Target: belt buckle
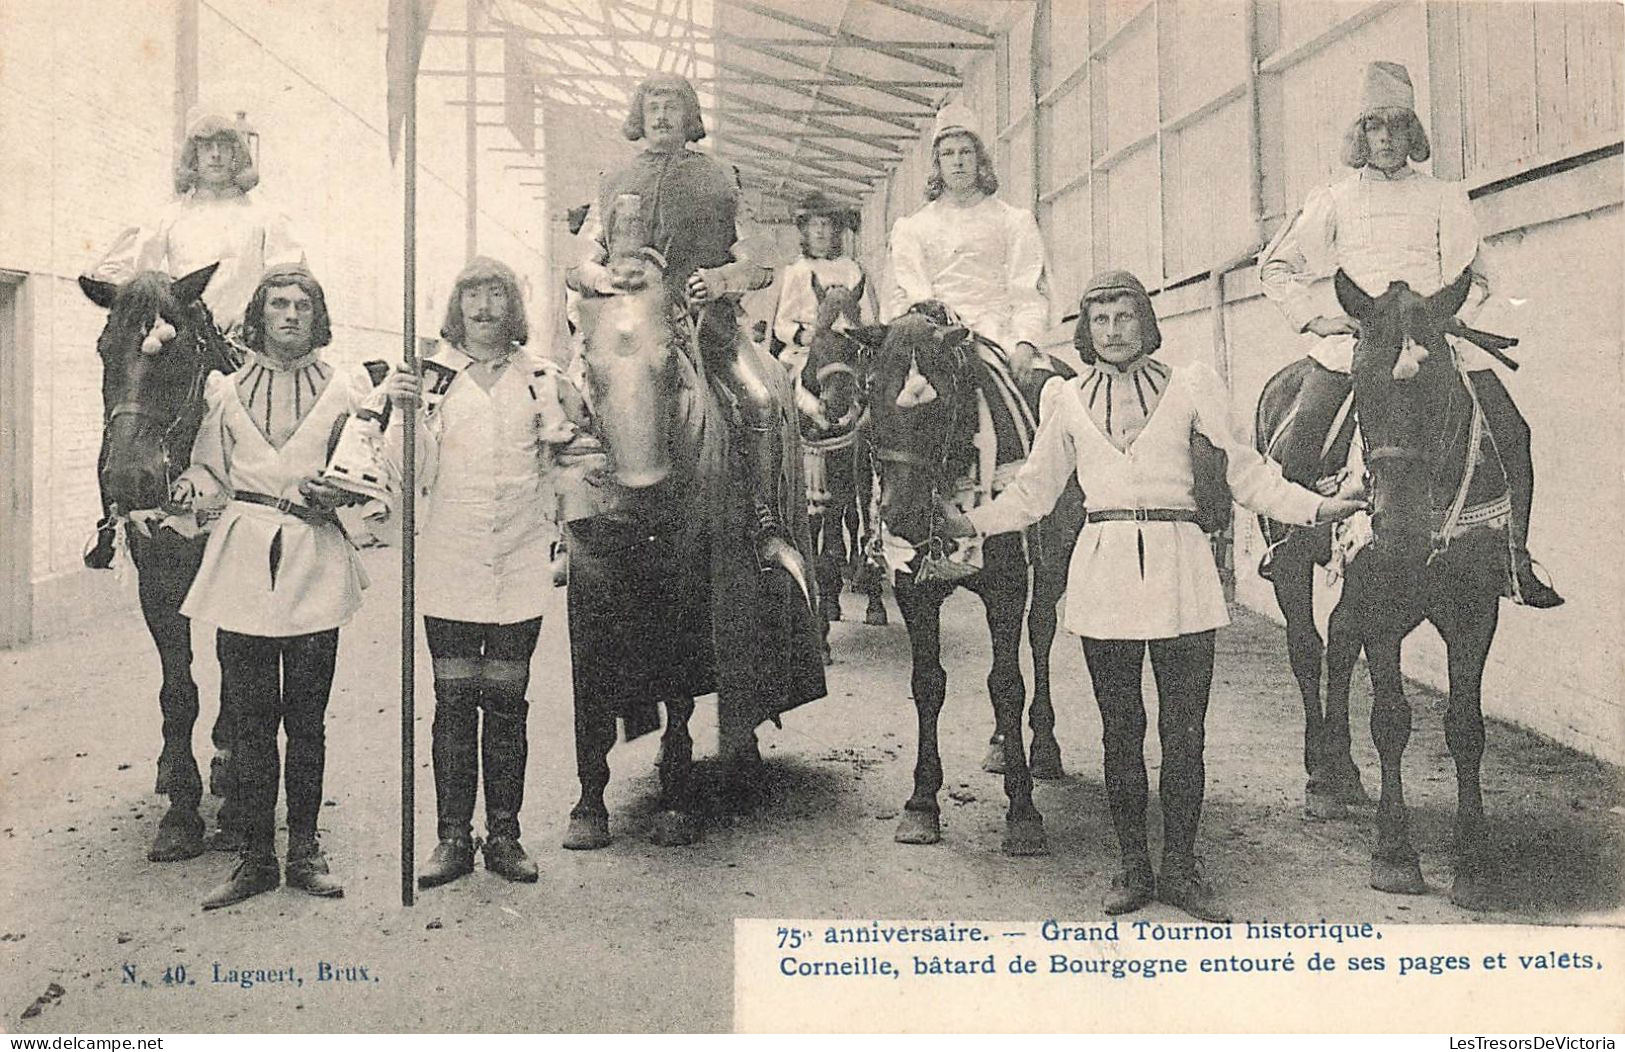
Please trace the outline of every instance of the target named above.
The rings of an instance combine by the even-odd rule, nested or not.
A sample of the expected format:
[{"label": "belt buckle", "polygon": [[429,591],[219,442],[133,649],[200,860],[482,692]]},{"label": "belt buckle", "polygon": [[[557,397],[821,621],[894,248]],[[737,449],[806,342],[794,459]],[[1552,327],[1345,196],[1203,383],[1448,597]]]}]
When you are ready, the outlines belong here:
[{"label": "belt buckle", "polygon": [[1134,521],[1143,523],[1152,521],[1151,514],[1151,509],[1137,507],[1132,510],[1132,516]]},{"label": "belt buckle", "polygon": [[287,497],[279,497],[274,504],[274,509],[282,513],[292,515],[295,514],[294,508],[299,507]]}]

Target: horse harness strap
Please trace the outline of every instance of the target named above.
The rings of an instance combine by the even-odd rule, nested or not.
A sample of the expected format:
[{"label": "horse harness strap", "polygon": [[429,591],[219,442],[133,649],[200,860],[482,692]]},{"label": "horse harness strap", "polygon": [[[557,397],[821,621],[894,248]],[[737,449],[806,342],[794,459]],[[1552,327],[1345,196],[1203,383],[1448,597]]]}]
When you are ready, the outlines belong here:
[{"label": "horse harness strap", "polygon": [[1150,522],[1187,522],[1200,525],[1200,518],[1194,509],[1150,508],[1124,509],[1113,509],[1091,510],[1086,513],[1086,523],[1121,521]]}]

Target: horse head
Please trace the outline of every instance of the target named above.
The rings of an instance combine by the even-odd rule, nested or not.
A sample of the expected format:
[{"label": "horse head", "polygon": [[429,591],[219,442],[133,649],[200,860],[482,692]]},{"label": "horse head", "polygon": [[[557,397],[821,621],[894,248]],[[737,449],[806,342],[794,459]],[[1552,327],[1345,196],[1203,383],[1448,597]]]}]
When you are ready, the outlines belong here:
[{"label": "horse head", "polygon": [[98,474],[104,502],[125,511],[155,507],[167,499],[172,477],[185,467],[202,417],[204,380],[210,370],[232,371],[236,361],[201,296],[219,264],[214,264],[177,279],[156,271],[141,272],[122,286],[83,276],[78,281],[87,298],[108,311],[108,319],[97,341],[97,352],[102,361],[104,421]]},{"label": "horse head", "polygon": [[922,304],[888,326],[878,350],[866,356],[863,377],[870,417],[867,434],[879,478],[881,518],[891,533],[915,544],[927,539],[937,498],[966,471],[975,452],[970,441],[976,419],[974,386],[970,372],[974,356],[973,335],[961,325],[947,323],[945,314]]},{"label": "horse head", "polygon": [[1446,337],[1447,326],[1464,301],[1471,281],[1469,272],[1430,296],[1421,296],[1403,282],[1394,282],[1380,296],[1372,297],[1339,270],[1333,281],[1342,308],[1361,323],[1353,360],[1354,409],[1359,419],[1371,502],[1375,552],[1408,563],[1425,561],[1429,553],[1435,508],[1435,478],[1463,452],[1453,439],[1466,436],[1460,424],[1468,396]]},{"label": "horse head", "polygon": [[624,195],[618,200],[610,235],[608,265],[616,291],[613,295],[584,297],[579,306],[585,345],[584,359],[596,431],[608,450],[615,481],[629,489],[647,489],[665,480],[672,469],[672,444],[678,411],[677,339],[672,320],[673,312],[664,278],[667,262],[649,243],[639,216],[636,195]]},{"label": "horse head", "polygon": [[863,353],[879,345],[885,331],[877,326],[860,326],[860,306],[864,288],[863,278],[854,286],[835,285],[823,286],[814,274],[811,282],[818,304],[818,311],[801,380],[802,386],[818,400],[818,413],[821,430],[844,433],[856,426],[861,410],[861,387],[859,370]]}]

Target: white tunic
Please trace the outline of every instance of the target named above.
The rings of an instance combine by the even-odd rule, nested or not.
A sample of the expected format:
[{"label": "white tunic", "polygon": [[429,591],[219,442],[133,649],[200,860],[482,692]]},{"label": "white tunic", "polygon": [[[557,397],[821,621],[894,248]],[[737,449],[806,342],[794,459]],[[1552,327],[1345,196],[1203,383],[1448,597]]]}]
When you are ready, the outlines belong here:
[{"label": "white tunic", "polygon": [[521,350],[501,369],[489,390],[462,372],[473,360],[461,350],[445,346],[430,359],[460,371],[437,406],[419,429],[424,455],[419,487],[425,498],[419,510],[416,588],[418,610],[426,616],[487,624],[511,624],[541,616],[552,589],[549,546],[554,535],[552,490],[543,474],[537,420],[536,371],[556,367]]},{"label": "white tunic", "polygon": [[1041,286],[1044,273],[1044,247],[1033,215],[988,196],[970,207],[958,207],[945,195],[895,223],[890,238],[891,281],[882,307],[884,321],[894,320],[916,303],[933,299],[943,301],[974,331],[1011,351],[1018,342],[1040,344],[1048,321],[1048,304]]},{"label": "white tunic", "polygon": [[304,263],[304,253],[289,231],[286,217],[260,204],[252,193],[235,193],[221,197],[199,188],[179,197],[164,209],[152,225],[125,231],[91,276],[121,284],[142,270],[157,270],[178,278],[216,262],[220,264],[203,295],[218,326],[224,331],[238,325],[264,271],[274,265]]},{"label": "white tunic", "polygon": [[814,274],[824,288],[838,285],[853,289],[865,275],[859,263],[849,257],[833,259],[814,259],[802,257],[786,267],[778,279],[780,296],[774,322],[774,335],[788,347],[795,347],[797,330],[805,326],[808,338],[817,321],[818,301],[812,285]]},{"label": "white tunic", "polygon": [[[1460,316],[1469,320],[1490,293],[1477,224],[1463,184],[1441,181],[1406,166],[1390,177],[1370,166],[1310,193],[1299,215],[1278,234],[1260,258],[1259,275],[1265,294],[1276,303],[1299,332],[1318,316],[1342,314],[1327,290],[1314,288],[1314,280],[1341,269],[1370,296],[1382,295],[1392,281],[1404,281],[1417,293],[1430,296],[1471,266],[1473,287]],[[1342,335],[1316,340],[1310,354],[1329,369],[1347,373],[1351,367],[1355,337]],[[1453,343],[1469,369],[1488,368],[1494,360],[1474,345],[1456,339]]]},{"label": "white tunic", "polygon": [[[230,500],[210,534],[199,572],[180,610],[186,616],[246,635],[281,637],[324,631],[345,624],[358,608],[368,582],[352,545],[336,523],[313,523],[272,507]],[[273,447],[249,415],[237,390],[237,376],[210,375],[206,391],[207,409],[187,473],[206,491],[209,480],[228,491],[250,491],[303,504],[298,484],[319,474],[326,464],[328,443],[335,421],[359,407],[373,387],[364,365],[341,367],[282,447]]]},{"label": "white tunic", "polygon": [[[1168,386],[1141,432],[1125,452],[1115,447],[1090,418],[1080,395],[1081,378],[1046,383],[1041,397],[1040,424],[1030,457],[1007,489],[990,503],[967,513],[967,519],[984,535],[1022,529],[1048,514],[1075,469],[1089,510],[1152,508],[1196,510],[1190,447],[1191,434],[1198,431],[1228,456],[1227,478],[1237,502],[1284,523],[1312,524],[1322,497],[1282,479],[1278,467],[1232,435],[1223,387],[1211,367],[1195,364],[1174,367]],[[1160,639],[1222,627],[1230,622],[1208,539],[1195,522],[1106,521],[1084,525],[1069,568],[1064,625],[1073,634],[1100,639]]]}]

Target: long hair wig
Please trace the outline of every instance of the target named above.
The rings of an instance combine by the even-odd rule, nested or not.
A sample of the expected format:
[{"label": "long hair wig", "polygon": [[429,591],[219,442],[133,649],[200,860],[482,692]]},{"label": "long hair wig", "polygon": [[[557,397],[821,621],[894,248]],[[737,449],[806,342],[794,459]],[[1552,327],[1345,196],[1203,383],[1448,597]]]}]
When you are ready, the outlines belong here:
[{"label": "long hair wig", "polygon": [[508,304],[506,316],[506,338],[509,343],[523,345],[528,341],[528,323],[518,281],[514,271],[504,263],[489,257],[481,256],[470,261],[459,274],[448,299],[446,317],[441,329],[441,337],[454,346],[462,348],[466,339],[466,325],[460,297],[467,289],[488,284],[498,285],[504,293]]},{"label": "long hair wig", "polygon": [[264,351],[264,313],[270,289],[296,285],[309,296],[313,305],[312,349],[328,346],[332,339],[331,322],[322,286],[308,270],[299,265],[287,265],[272,268],[263,275],[245,311],[242,326],[244,342],[251,350]]},{"label": "long hair wig", "polygon": [[[1355,119],[1345,134],[1341,157],[1347,167],[1358,169],[1365,167],[1370,161],[1369,145],[1365,133],[1365,125],[1369,113]],[[1425,127],[1414,112],[1407,110],[1404,114],[1408,128],[1410,146],[1409,159],[1417,163],[1426,162],[1431,156],[1431,148]]]},{"label": "long hair wig", "polygon": [[223,140],[232,144],[234,155],[232,184],[245,194],[259,184],[259,173],[253,162],[246,138],[236,129],[224,124],[212,124],[203,129],[204,134],[194,134],[185,141],[175,167],[174,186],[177,194],[185,194],[199,185],[198,148],[200,141]]},{"label": "long hair wig", "polygon": [[966,130],[956,130],[941,137],[933,147],[931,173],[926,183],[925,196],[927,201],[936,201],[947,189],[941,173],[940,152],[940,142],[956,136],[966,136],[973,143],[977,158],[976,189],[988,196],[996,193],[1000,185],[991,156],[978,135]]},{"label": "long hair wig", "polygon": [[687,111],[684,122],[685,142],[698,142],[706,136],[701,107],[695,89],[685,78],[670,74],[659,74],[647,78],[638,85],[630,102],[629,111],[621,129],[628,140],[636,142],[644,138],[645,134],[643,111],[645,100],[652,93],[669,94],[681,99]]}]

